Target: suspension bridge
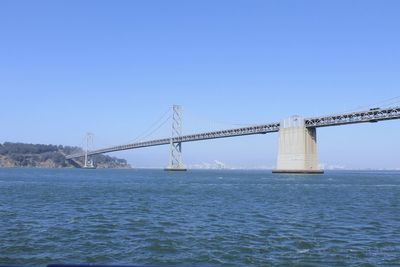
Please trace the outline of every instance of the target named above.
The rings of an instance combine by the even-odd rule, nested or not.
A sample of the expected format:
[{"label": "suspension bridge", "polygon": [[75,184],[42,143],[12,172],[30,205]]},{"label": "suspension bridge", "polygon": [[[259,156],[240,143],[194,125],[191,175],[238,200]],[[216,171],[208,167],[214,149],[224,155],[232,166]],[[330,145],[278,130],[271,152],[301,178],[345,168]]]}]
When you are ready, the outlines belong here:
[{"label": "suspension bridge", "polygon": [[172,135],[165,138],[136,142],[93,150],[88,150],[88,143],[94,138],[91,134],[87,136],[87,145],[84,151],[74,154],[66,156],[67,159],[73,161],[78,158],[84,158],[84,168],[93,168],[93,163],[90,159],[90,156],[120,151],[163,145],[170,145],[170,150],[169,163],[165,170],[172,171],[185,171],[186,169],[182,160],[182,144],[186,142],[192,142],[213,139],[273,133],[279,132],[277,165],[273,172],[278,173],[323,173],[323,170],[319,169],[317,155],[317,128],[337,126],[352,124],[367,123],[376,123],[382,121],[400,119],[400,107],[376,108],[372,108],[362,111],[349,112],[333,115],[308,118],[303,118],[299,116],[293,116],[282,121],[250,126],[215,131],[203,132],[186,135],[182,134],[182,107],[175,104],[172,108],[172,115],[168,118],[172,118]]}]

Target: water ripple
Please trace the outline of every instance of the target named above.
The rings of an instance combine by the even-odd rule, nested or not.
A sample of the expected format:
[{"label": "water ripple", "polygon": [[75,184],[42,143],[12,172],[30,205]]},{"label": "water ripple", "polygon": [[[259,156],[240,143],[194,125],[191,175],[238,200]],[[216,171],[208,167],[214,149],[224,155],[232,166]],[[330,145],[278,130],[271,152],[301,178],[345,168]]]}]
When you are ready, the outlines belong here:
[{"label": "water ripple", "polygon": [[5,169],[0,171],[0,264],[16,264],[39,265],[56,262],[73,263],[170,265],[257,266],[283,265],[290,266],[400,266],[400,172],[329,172],[322,176],[294,176],[274,175],[267,172],[223,171],[193,171],[183,174],[171,175],[161,171],[113,170],[33,170]]}]

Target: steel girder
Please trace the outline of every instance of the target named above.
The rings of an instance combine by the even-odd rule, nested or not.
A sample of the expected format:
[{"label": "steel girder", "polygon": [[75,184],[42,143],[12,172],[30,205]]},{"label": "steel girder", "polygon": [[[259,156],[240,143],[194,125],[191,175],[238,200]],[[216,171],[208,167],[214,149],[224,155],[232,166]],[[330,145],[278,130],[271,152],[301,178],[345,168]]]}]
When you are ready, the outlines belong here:
[{"label": "steel girder", "polygon": [[[97,150],[89,151],[87,155],[92,155],[139,148],[154,146],[164,145],[172,143],[178,143],[198,141],[210,139],[224,138],[231,137],[278,132],[280,128],[280,123],[269,123],[271,124],[258,125],[246,127],[231,129],[186,135],[178,137],[160,139],[123,145],[106,148]],[[355,112],[335,115],[310,118],[305,118],[305,123],[306,127],[319,127],[336,126],[349,124],[384,121],[385,120],[400,119],[400,107],[394,107],[396,108],[376,109],[371,109],[367,111]],[[85,153],[78,153],[65,157],[68,159],[76,158],[85,156]]]}]

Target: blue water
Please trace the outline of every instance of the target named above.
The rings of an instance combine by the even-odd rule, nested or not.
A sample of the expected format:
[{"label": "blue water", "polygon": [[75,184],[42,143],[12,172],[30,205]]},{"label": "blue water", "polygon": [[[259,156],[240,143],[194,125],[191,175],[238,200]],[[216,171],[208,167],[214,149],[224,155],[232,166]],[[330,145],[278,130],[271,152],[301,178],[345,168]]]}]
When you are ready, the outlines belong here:
[{"label": "blue water", "polygon": [[0,264],[14,264],[43,265],[49,263],[73,263],[171,265],[254,266],[400,266],[400,172],[329,172],[321,176],[275,175],[267,171],[190,171],[186,173],[168,173],[158,170],[80,170],[0,169]]}]

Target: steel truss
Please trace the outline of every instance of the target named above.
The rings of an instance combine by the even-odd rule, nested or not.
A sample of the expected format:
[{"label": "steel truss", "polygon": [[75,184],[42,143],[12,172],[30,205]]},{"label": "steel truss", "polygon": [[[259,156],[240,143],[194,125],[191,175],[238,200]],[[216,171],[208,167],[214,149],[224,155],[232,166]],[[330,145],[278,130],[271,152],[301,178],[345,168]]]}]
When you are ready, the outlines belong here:
[{"label": "steel truss", "polygon": [[175,105],[174,105],[172,109],[172,132],[170,140],[170,160],[169,164],[166,169],[167,170],[183,170],[185,169],[182,161],[182,142],[178,141],[181,138],[182,134],[182,111],[181,106]]},{"label": "steel truss", "polygon": [[[93,155],[125,150],[156,146],[169,144],[175,146],[170,149],[177,155],[176,162],[180,162],[182,165],[181,156],[181,143],[205,140],[210,139],[224,138],[231,137],[278,132],[280,128],[280,123],[274,123],[231,129],[186,135],[182,136],[177,123],[177,130],[172,138],[160,139],[123,145],[96,150],[87,152],[87,155]],[[387,120],[400,119],[400,107],[394,107],[396,108],[376,109],[371,109],[367,111],[355,112],[335,115],[310,118],[305,118],[305,123],[306,127],[315,128],[319,127],[336,126],[348,124],[364,123],[369,122],[377,122]],[[77,158],[85,156],[85,153],[78,153],[65,157],[68,159]]]}]

